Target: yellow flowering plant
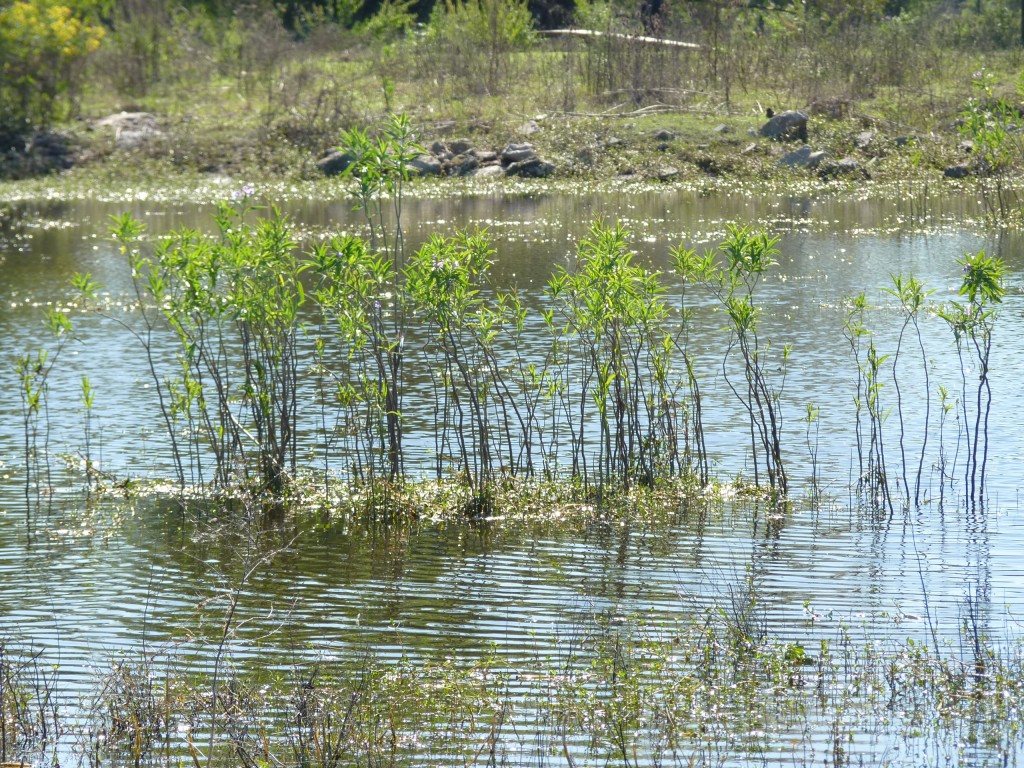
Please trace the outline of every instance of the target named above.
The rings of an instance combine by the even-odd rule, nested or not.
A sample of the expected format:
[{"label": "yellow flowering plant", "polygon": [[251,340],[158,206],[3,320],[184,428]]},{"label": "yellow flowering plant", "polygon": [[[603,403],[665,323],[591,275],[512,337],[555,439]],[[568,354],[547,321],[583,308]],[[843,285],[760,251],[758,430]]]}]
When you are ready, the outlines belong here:
[{"label": "yellow flowering plant", "polygon": [[80,79],[82,59],[100,46],[106,31],[101,25],[89,22],[78,9],[55,0],[18,0],[8,3],[0,3],[0,105],[10,121],[26,127],[31,125],[46,126],[59,116],[62,104],[67,107],[73,106],[77,83]]}]

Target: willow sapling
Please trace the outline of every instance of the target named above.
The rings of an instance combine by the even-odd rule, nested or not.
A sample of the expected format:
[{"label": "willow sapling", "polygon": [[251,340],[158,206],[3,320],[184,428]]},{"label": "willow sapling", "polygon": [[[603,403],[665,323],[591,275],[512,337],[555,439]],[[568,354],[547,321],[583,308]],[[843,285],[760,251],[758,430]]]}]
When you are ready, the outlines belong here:
[{"label": "willow sapling", "polygon": [[891,275],[893,286],[882,290],[898,300],[904,315],[904,320],[892,359],[892,376],[896,394],[900,433],[899,442],[902,467],[903,492],[909,504],[911,497],[909,485],[905,445],[905,424],[903,410],[903,400],[897,372],[903,340],[908,328],[912,328],[920,351],[924,381],[925,401],[923,424],[923,433],[914,490],[912,497],[915,505],[921,505],[921,487],[924,463],[928,443],[931,399],[929,368],[919,322],[920,313],[925,306],[925,300],[933,291],[923,289],[923,284],[912,275],[906,278],[901,275]]},{"label": "willow sapling", "polygon": [[[961,268],[962,277],[958,295],[965,298],[965,302],[953,302],[939,311],[939,315],[949,326],[953,334],[961,369],[962,411],[967,442],[967,455],[965,469],[965,487],[971,507],[982,507],[988,451],[988,428],[992,399],[990,372],[990,360],[997,309],[1005,295],[1004,276],[1007,267],[1002,260],[980,251],[957,260]],[[977,370],[977,385],[973,393],[974,409],[973,428],[970,423],[968,404],[967,371],[976,364]]]},{"label": "willow sapling", "polygon": [[[575,428],[575,452],[583,454],[587,406],[591,402],[597,411],[597,469],[600,488],[613,481],[628,489],[634,483],[652,487],[659,474],[665,451],[665,422],[658,411],[664,407],[665,396],[651,393],[647,387],[657,384],[656,365],[666,365],[658,356],[667,353],[665,325],[668,310],[657,274],[633,264],[626,231],[621,224],[609,225],[597,222],[578,248],[576,270],[561,268],[548,282],[547,292],[564,321],[561,331],[579,350],[579,421]],[[573,461],[574,469],[584,464],[578,455]]]},{"label": "willow sapling", "polygon": [[[858,490],[867,493],[872,506],[888,508],[890,518],[894,513],[886,470],[883,427],[886,415],[882,407],[880,370],[887,357],[878,355],[872,332],[864,325],[864,316],[868,306],[865,295],[861,293],[851,300],[851,305],[844,322],[843,333],[848,342],[857,367],[857,381],[854,399],[855,413],[855,427],[859,472],[857,482]],[[865,436],[864,418],[866,413],[868,435]]]},{"label": "willow sapling", "polygon": [[[15,370],[19,379],[19,392],[21,400],[24,456],[25,467],[24,490],[26,527],[30,526],[34,486],[36,508],[40,506],[44,485],[50,487],[49,441],[50,427],[48,404],[49,378],[67,342],[71,339],[72,325],[66,314],[57,310],[51,310],[46,313],[45,322],[55,341],[53,348],[40,347],[34,353],[24,352],[15,359]],[[42,444],[40,447],[40,430],[42,434]],[[40,416],[43,422],[40,426]]]},{"label": "willow sapling", "polygon": [[[761,310],[755,298],[757,288],[767,270],[776,264],[778,238],[737,225],[729,225],[725,239],[717,248],[706,250],[703,255],[681,247],[672,252],[676,270],[684,282],[703,287],[724,310],[730,322],[731,341],[723,358],[723,374],[729,387],[748,413],[755,482],[760,485],[763,472],[771,490],[784,495],[789,488],[782,450],[782,416],[781,399],[791,347],[784,345],[781,357],[782,380],[776,385],[768,375],[768,356],[773,345],[771,339],[762,339],[759,333]],[[744,382],[738,386],[729,373],[729,360],[735,350],[740,353]]]}]

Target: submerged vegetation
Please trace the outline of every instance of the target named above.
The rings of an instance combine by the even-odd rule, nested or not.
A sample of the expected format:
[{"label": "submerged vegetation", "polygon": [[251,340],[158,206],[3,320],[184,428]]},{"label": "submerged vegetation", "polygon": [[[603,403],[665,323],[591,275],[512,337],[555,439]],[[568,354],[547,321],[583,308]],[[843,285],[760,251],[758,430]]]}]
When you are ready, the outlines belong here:
[{"label": "submerged vegetation", "polygon": [[[429,762],[440,765],[858,765],[958,765],[968,758],[982,766],[1011,763],[1023,737],[1019,714],[1024,703],[1024,651],[1019,642],[993,640],[971,622],[935,647],[921,638],[881,640],[854,619],[821,618],[809,605],[782,637],[771,634],[755,578],[733,584],[726,599],[703,607],[683,595],[674,622],[593,609],[560,630],[552,646],[498,648],[466,655],[384,654],[354,647],[339,657],[328,643],[292,649],[280,660],[245,632],[237,607],[247,578],[284,552],[272,548],[260,555],[252,551],[222,594],[208,601],[212,615],[200,636],[111,655],[75,716],[69,717],[57,677],[45,672],[46,656],[19,654],[13,643],[0,643],[0,759],[9,762],[40,753],[54,754],[54,765],[212,765],[405,766]],[[897,637],[903,628],[894,616],[885,630]],[[47,752],[60,742],[73,750]]]}]

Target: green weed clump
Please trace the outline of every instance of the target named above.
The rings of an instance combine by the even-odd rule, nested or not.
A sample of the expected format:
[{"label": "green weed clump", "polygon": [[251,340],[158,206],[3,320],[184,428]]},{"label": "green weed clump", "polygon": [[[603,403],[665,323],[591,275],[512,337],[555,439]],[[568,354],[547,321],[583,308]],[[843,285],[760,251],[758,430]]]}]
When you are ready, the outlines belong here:
[{"label": "green weed clump", "polygon": [[11,641],[0,639],[0,763],[19,763],[37,752],[44,752],[55,744],[63,729],[58,707],[56,679],[56,669],[42,666],[40,653],[17,648]]},{"label": "green weed clump", "polygon": [[[117,319],[134,335],[146,357],[168,436],[180,487],[209,481],[215,487],[238,485],[277,495],[284,491],[296,470],[296,423],[298,412],[299,362],[296,351],[300,329],[299,311],[306,299],[292,235],[285,219],[275,212],[250,224],[244,219],[252,210],[244,193],[236,202],[220,204],[214,218],[218,233],[212,236],[186,229],[166,237],[151,256],[143,255],[138,245],[143,225],[128,215],[116,219],[113,233],[127,258],[139,307],[139,327]],[[158,360],[154,347],[158,323],[161,331],[170,330],[178,343],[173,374],[165,372],[166,360]],[[84,275],[73,282],[94,303],[100,286]]]},{"label": "green weed clump", "polygon": [[[493,515],[496,498],[538,482],[568,482],[597,499],[641,489],[711,484],[701,391],[702,372],[689,347],[693,313],[703,293],[727,320],[721,374],[747,424],[754,486],[783,500],[790,491],[784,433],[785,389],[791,350],[763,332],[759,288],[776,261],[778,238],[733,224],[721,244],[700,254],[680,246],[671,253],[679,284],[635,263],[628,230],[597,221],[578,247],[573,268],[559,268],[547,283],[540,308],[530,309],[515,290],[493,285],[490,268],[493,252],[486,231],[434,237],[407,254],[401,230],[400,190],[406,168],[392,159],[415,152],[400,121],[381,139],[355,138],[358,200],[371,225],[370,239],[345,234],[300,250],[288,221],[275,212],[263,216],[246,195],[218,207],[213,235],[179,230],[149,249],[136,219],[119,217],[114,228],[131,272],[137,311],[109,316],[133,334],[151,377],[183,500],[198,489],[262,497],[275,503],[306,494],[306,485],[373,488],[371,508],[394,502],[400,518],[408,491],[428,475],[457,489],[463,514],[474,519]],[[874,510],[893,516],[898,503],[921,505],[928,501],[924,472],[932,420],[929,371],[919,322],[932,311],[950,326],[961,367],[960,394],[953,402],[945,389],[941,420],[956,407],[968,445],[963,473],[966,494],[983,503],[992,394],[988,375],[997,307],[1004,294],[1002,262],[979,253],[962,259],[964,301],[933,308],[919,280],[897,275],[885,293],[898,301],[903,320],[894,352],[879,349],[865,321],[869,306],[863,293],[852,300],[842,328],[857,370],[854,396],[858,489]],[[920,448],[907,446],[903,345],[908,333],[916,338],[925,380]],[[46,358],[33,367],[25,362],[26,397],[42,397]],[[817,483],[815,407],[806,405],[804,437]],[[72,281],[98,313],[98,285],[86,274]],[[38,408],[26,400],[26,452],[32,458]],[[887,449],[893,415],[898,422],[898,467]],[[894,412],[883,398],[890,376],[895,390]],[[966,370],[981,370],[977,388],[967,387]],[[410,426],[430,439],[408,444]],[[300,430],[310,461],[298,462]],[[162,351],[169,336],[174,354]]]},{"label": "green weed clump", "polygon": [[[596,485],[600,494],[695,475],[704,485],[710,480],[703,442],[697,374],[685,348],[687,312],[674,316],[658,275],[634,264],[627,230],[598,223],[579,248],[576,269],[557,272],[546,289],[550,306],[534,317],[514,291],[493,285],[489,273],[492,251],[486,232],[431,238],[410,256],[405,249],[401,206],[408,162],[420,152],[407,119],[397,116],[377,138],[355,130],[344,137],[357,206],[366,215],[370,238],[341,235],[298,252],[297,238],[286,219],[275,211],[265,216],[251,203],[251,188],[218,205],[213,235],[185,229],[163,237],[152,250],[143,242],[143,225],[129,215],[115,218],[113,234],[125,256],[137,305],[134,318],[109,315],[96,298],[101,287],[86,274],[72,280],[91,308],[112,318],[134,336],[151,376],[181,492],[203,486],[279,498],[296,488],[299,417],[312,401],[318,414],[315,441],[327,484],[333,479],[398,488],[429,465],[438,481],[447,477],[470,492],[463,510],[472,518],[490,515],[493,496],[504,485],[541,477]],[[429,413],[433,452],[411,456],[404,442],[409,423]],[[409,404],[411,382],[424,375],[430,383],[430,402]],[[168,332],[175,341],[173,359],[158,350]]]}]

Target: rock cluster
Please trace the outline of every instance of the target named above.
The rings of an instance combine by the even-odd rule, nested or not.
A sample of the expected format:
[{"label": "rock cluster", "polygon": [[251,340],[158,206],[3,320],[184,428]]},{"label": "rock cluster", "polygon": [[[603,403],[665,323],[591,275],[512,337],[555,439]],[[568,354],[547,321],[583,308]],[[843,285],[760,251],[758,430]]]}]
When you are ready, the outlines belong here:
[{"label": "rock cluster", "polygon": [[159,128],[157,120],[153,114],[145,112],[122,112],[108,116],[96,121],[93,127],[101,129],[114,129],[115,149],[130,150],[140,148],[154,139],[162,137],[163,133]]},{"label": "rock cluster", "polygon": [[[473,177],[486,178],[508,176],[539,178],[550,176],[555,170],[554,164],[541,158],[531,143],[510,143],[499,151],[476,148],[467,139],[453,139],[446,141],[436,141],[431,144],[427,152],[411,160],[406,166],[410,175],[421,176],[442,175],[460,177]],[[353,161],[352,157],[341,151],[335,151],[317,161],[317,165],[324,175],[332,176],[342,174]]]}]

